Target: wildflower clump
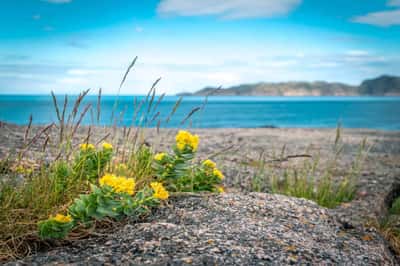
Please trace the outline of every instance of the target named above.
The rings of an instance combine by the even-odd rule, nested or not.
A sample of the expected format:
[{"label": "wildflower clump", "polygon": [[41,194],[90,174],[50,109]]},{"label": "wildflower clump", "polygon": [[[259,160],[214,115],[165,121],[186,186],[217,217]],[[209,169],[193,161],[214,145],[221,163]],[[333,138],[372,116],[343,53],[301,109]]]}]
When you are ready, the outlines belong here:
[{"label": "wildflower clump", "polygon": [[157,182],[152,182],[150,185],[154,192],[153,197],[161,200],[165,200],[168,199],[169,195],[168,191],[167,191],[161,183]]},{"label": "wildflower clump", "polygon": [[86,152],[93,151],[95,150],[95,146],[93,144],[87,143],[82,143],[84,144],[80,144],[80,149],[82,152]]},{"label": "wildflower clump", "polygon": [[170,191],[208,191],[221,192],[219,187],[224,177],[223,173],[218,169],[216,163],[209,159],[205,160],[200,164],[196,163],[195,158],[199,143],[199,137],[190,133],[190,132],[180,130],[175,137],[176,143],[172,149],[172,153],[163,152],[155,155],[153,162],[153,169],[155,170],[158,181],[164,183]]},{"label": "wildflower clump", "polygon": [[88,180],[93,183],[103,174],[104,170],[108,164],[111,160],[113,152],[113,148],[110,143],[104,142],[102,145],[102,149],[98,149],[92,144],[88,143],[84,143],[80,145],[80,153],[76,156],[74,166],[73,166],[76,178],[83,178]]},{"label": "wildflower clump", "polygon": [[44,239],[52,238],[56,239],[63,238],[67,235],[74,226],[73,220],[70,215],[56,214],[58,215],[52,216],[47,220],[39,222],[38,226],[39,228],[39,236]]},{"label": "wildflower clump", "polygon": [[164,153],[158,153],[154,156],[154,160],[159,161],[161,161],[165,158],[166,154],[167,153],[162,152]]},{"label": "wildflower clump", "polygon": [[111,174],[105,174],[99,181],[100,186],[108,186],[112,188],[114,192],[119,193],[126,193],[130,195],[134,195],[135,184],[135,180],[132,178],[127,178],[122,176],[118,176]]},{"label": "wildflower clump", "polygon": [[39,236],[44,239],[51,238],[65,238],[74,227],[81,225],[90,225],[94,220],[101,221],[107,217],[116,219],[120,219],[127,216],[138,218],[149,213],[153,207],[156,207],[163,200],[167,199],[169,194],[162,184],[157,182],[151,183],[150,187],[145,187],[139,191],[135,191],[135,182],[134,178],[129,178],[112,174],[106,174],[98,180],[99,185],[91,184],[91,190],[89,194],[83,194],[76,198],[72,204],[68,207],[68,215],[59,214],[44,221],[39,222]]},{"label": "wildflower clump", "polygon": [[105,142],[102,144],[102,148],[105,150],[112,150],[113,148],[112,144],[108,143],[109,142]]},{"label": "wildflower clump", "polygon": [[66,215],[58,214],[52,218],[53,220],[58,222],[61,223],[68,223],[72,221],[72,219],[70,215]]},{"label": "wildflower clump", "polygon": [[176,146],[178,150],[182,152],[186,150],[189,151],[196,152],[199,144],[199,136],[197,135],[192,135],[190,132],[186,131],[180,130],[176,136]]}]

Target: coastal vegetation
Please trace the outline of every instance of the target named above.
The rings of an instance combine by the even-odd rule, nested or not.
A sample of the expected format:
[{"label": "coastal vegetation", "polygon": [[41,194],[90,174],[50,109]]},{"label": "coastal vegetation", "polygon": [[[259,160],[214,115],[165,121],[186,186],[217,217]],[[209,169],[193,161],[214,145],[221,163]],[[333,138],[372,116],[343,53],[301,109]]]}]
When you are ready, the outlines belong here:
[{"label": "coastal vegetation", "polygon": [[[224,191],[222,184],[223,174],[211,160],[202,161],[195,157],[200,141],[199,137],[183,130],[179,131],[176,137],[176,143],[168,150],[158,154],[143,141],[146,126],[158,118],[157,107],[163,96],[156,101],[155,90],[158,79],[153,85],[145,99],[138,103],[134,102],[134,121],[141,121],[137,127],[125,128],[123,136],[111,137],[111,131],[116,129],[118,118],[114,111],[111,118],[115,127],[103,128],[97,126],[96,130],[104,131],[104,135],[99,139],[94,139],[92,132],[96,126],[96,122],[91,126],[82,129],[81,123],[86,114],[91,113],[93,119],[99,122],[101,113],[101,89],[99,92],[97,108],[88,105],[81,107],[83,100],[89,91],[85,91],[77,97],[70,112],[66,111],[69,97],[65,96],[63,105],[58,104],[56,95],[52,95],[58,122],[42,127],[33,134],[32,116],[25,130],[23,146],[0,161],[0,257],[1,261],[19,258],[32,253],[50,244],[52,239],[75,239],[88,236],[98,228],[111,227],[129,217],[134,220],[142,219],[175,192],[193,192],[206,191],[220,193]],[[38,151],[37,158],[29,158],[29,153],[34,145]],[[173,107],[167,119],[166,123],[180,105],[180,98]],[[77,135],[78,130],[87,130],[86,136],[81,140]],[[136,60],[135,59],[126,72],[120,86],[124,83],[126,77]],[[189,120],[194,111],[180,124]],[[158,130],[162,121],[158,120]],[[53,135],[50,130],[58,134]]]},{"label": "coastal vegetation", "polygon": [[[123,161],[111,143],[103,142],[100,148],[90,143],[82,143],[71,160],[59,159],[48,166],[41,166],[39,170],[20,165],[16,165],[10,161],[2,161],[2,175],[7,174],[8,180],[3,180],[0,190],[0,205],[1,209],[0,220],[2,228],[0,236],[1,259],[16,258],[30,253],[45,243],[43,240],[67,238],[71,231],[74,238],[84,236],[104,222],[120,221],[127,217],[139,220],[147,215],[174,192],[192,192],[207,191],[221,193],[223,189],[221,183],[224,176],[212,160],[199,161],[195,157],[200,138],[186,131],[179,131],[176,137],[176,143],[172,148],[172,152],[154,153],[150,147],[142,145],[132,152],[132,156]],[[137,165],[145,166],[149,169],[137,169]],[[23,177],[23,181],[18,182],[17,177]]]},{"label": "coastal vegetation", "polygon": [[[356,155],[354,159],[350,164],[347,171],[338,174],[338,164],[341,159],[341,155],[343,151],[343,145],[341,141],[341,130],[340,125],[337,127],[335,140],[331,152],[322,165],[320,155],[312,156],[308,154],[292,155],[287,156],[284,149],[273,160],[267,160],[265,154],[261,154],[259,160],[250,162],[257,170],[252,179],[252,190],[262,192],[269,192],[313,200],[322,206],[330,208],[336,207],[342,203],[351,201],[355,195],[359,176],[362,169],[362,165],[370,147],[365,138],[360,144]],[[302,159],[302,162],[295,164],[288,164],[282,168],[281,164],[291,159]]]}]

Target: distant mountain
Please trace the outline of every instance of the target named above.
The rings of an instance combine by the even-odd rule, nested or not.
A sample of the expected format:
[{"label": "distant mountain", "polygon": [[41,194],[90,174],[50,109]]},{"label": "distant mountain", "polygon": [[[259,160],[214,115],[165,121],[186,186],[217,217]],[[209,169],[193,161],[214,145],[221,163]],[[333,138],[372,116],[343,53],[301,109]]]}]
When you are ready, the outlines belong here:
[{"label": "distant mountain", "polygon": [[353,86],[342,83],[332,83],[323,81],[309,82],[291,82],[269,83],[262,82],[254,84],[244,84],[223,89],[222,88],[208,87],[202,89],[194,93],[181,93],[177,95],[186,96],[202,96],[206,95],[223,96],[346,96],[369,95],[379,96],[400,95],[400,77],[397,77],[384,75],[377,78],[363,81],[360,86]]},{"label": "distant mountain", "polygon": [[377,78],[363,81],[359,87],[359,93],[362,95],[400,95],[400,77],[391,76],[385,75],[384,75]]}]

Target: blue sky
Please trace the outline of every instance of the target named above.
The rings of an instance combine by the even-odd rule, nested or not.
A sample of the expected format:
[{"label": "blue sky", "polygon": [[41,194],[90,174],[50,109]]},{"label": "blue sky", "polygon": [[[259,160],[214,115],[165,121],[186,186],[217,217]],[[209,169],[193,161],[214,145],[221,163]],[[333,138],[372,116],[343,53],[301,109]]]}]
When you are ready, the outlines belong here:
[{"label": "blue sky", "polygon": [[226,86],[263,81],[314,80],[336,81],[357,84],[364,79],[384,74],[400,75],[400,0],[338,0],[334,1],[306,0],[150,0],[144,1],[126,0],[0,0],[0,93],[22,93],[41,94],[50,92],[75,94],[86,88],[102,88],[106,94],[115,94],[126,67],[135,56],[140,57],[121,92],[123,94],[145,94],[157,77],[162,77],[158,91],[171,94],[182,91],[194,91],[206,86]]}]

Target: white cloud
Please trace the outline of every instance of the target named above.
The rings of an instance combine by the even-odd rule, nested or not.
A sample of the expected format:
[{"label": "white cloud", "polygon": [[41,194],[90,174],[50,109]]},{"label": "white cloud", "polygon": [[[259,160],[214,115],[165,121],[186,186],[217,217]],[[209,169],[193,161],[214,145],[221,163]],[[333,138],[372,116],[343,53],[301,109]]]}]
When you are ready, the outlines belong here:
[{"label": "white cloud", "polygon": [[388,4],[386,5],[391,6],[400,6],[400,0],[389,0]]},{"label": "white cloud", "polygon": [[282,16],[287,14],[298,6],[302,0],[229,0],[231,1],[222,0],[162,0],[157,7],[157,12],[163,16],[200,16],[209,15],[216,16],[228,19],[233,19]]},{"label": "white cloud", "polygon": [[41,0],[43,1],[54,4],[64,4],[72,2],[72,0]]},{"label": "white cloud", "polygon": [[398,25],[400,25],[400,9],[398,10],[385,11],[377,12],[373,12],[362,16],[358,16],[352,19],[353,22],[367,24],[384,27]]},{"label": "white cloud", "polygon": [[[350,20],[353,22],[365,24],[368,24],[376,26],[387,27],[389,26],[400,25],[400,9],[394,9],[396,10],[391,10],[375,12],[367,13],[369,14],[354,17]],[[390,0],[387,2],[387,6],[392,7],[400,7],[400,0]]]}]

